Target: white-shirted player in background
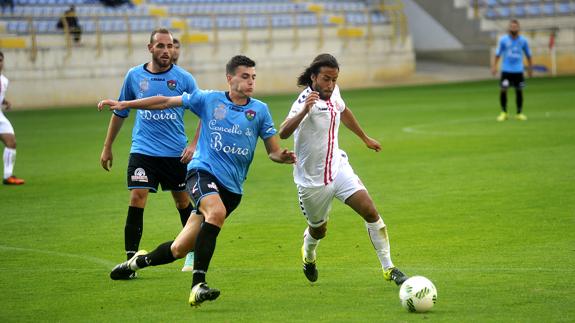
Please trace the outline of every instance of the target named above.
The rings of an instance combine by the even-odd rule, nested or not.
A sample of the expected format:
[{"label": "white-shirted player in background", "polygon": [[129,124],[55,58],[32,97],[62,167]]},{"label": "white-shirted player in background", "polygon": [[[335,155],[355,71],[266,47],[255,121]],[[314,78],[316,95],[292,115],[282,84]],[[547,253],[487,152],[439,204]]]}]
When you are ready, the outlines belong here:
[{"label": "white-shirted player in background", "polygon": [[[0,139],[4,144],[5,146],[3,154],[4,174],[3,179],[3,184],[8,185],[21,185],[25,183],[25,181],[13,175],[13,171],[16,157],[16,140],[14,130],[9,120],[6,118],[1,109],[0,110]],[[6,111],[7,110],[11,109],[11,104],[5,97],[6,91],[8,87],[9,80],[2,74],[4,63],[4,54],[0,51],[0,106],[5,106]]]},{"label": "white-shirted player in background", "polygon": [[316,249],[320,240],[325,237],[331,203],[334,197],[348,205],[365,220],[368,234],[383,268],[384,278],[389,281],[393,280],[397,285],[401,285],[408,277],[394,266],[391,259],[389,241],[386,227],[365,187],[350,165],[346,153],[338,148],[338,132],[340,121],[363,141],[367,147],[376,151],[382,150],[380,143],[366,135],[351,111],[342,99],[336,82],[339,74],[339,66],[336,58],[329,54],[320,54],[298,79],[298,85],[306,87],[293,104],[288,116],[279,129],[280,138],[285,139],[294,134],[294,150],[298,159],[294,169],[294,180],[297,185],[300,205],[308,224],[303,237],[302,253],[304,274],[310,282],[315,282],[319,276],[316,266]]}]

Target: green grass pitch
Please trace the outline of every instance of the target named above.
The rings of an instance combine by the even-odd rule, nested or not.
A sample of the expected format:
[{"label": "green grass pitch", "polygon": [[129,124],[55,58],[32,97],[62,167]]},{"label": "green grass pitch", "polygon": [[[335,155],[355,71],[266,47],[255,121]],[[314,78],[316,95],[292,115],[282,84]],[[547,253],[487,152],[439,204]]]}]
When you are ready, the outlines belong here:
[{"label": "green grass pitch", "polygon": [[[305,223],[298,206],[291,166],[276,164],[268,160],[261,142],[249,173],[242,204],[227,222],[219,238],[207,282],[223,291],[219,299],[194,310],[187,303],[192,275],[180,272],[182,261],[141,271],[138,279],[131,281],[111,281],[108,275],[114,264],[123,261],[123,229],[128,203],[125,176],[133,116],[125,125],[114,146],[115,163],[109,174],[98,163],[110,112],[97,112],[95,107],[8,112],[19,138],[16,174],[28,181],[21,187],[0,186],[0,322],[50,321],[83,322],[143,321],[148,322],[420,322],[574,322],[575,260],[575,77],[531,79],[525,91],[525,111],[529,121],[495,122],[499,109],[496,80],[443,85],[341,91],[366,132],[383,143],[382,153],[370,151],[349,131],[341,127],[340,144],[370,192],[389,229],[394,263],[408,274],[430,277],[438,289],[438,302],[430,313],[410,314],[400,306],[397,286],[384,280],[361,218],[335,200],[327,235],[318,248],[319,282],[310,285],[301,271],[300,246]],[[144,218],[145,227],[141,247],[149,250],[179,233],[179,218],[168,192],[150,195]],[[261,98],[268,102],[277,126],[281,123],[297,93]],[[196,118],[189,112],[186,119],[189,136],[195,127]],[[514,115],[514,92],[509,92],[510,113]],[[293,147],[292,137],[281,145]]]}]

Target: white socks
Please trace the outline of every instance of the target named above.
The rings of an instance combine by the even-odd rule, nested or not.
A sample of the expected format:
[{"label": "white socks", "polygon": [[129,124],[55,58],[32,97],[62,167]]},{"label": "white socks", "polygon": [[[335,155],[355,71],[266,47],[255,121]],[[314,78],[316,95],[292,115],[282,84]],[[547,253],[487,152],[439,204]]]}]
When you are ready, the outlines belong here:
[{"label": "white socks", "polygon": [[366,227],[371,241],[376,251],[378,257],[384,270],[394,267],[394,266],[391,260],[390,251],[390,246],[386,226],[380,216],[379,220],[373,223],[366,223]]},{"label": "white socks", "polygon": [[308,230],[310,228],[306,228],[303,235],[303,253],[306,260],[310,262],[314,262],[316,258],[316,248],[320,241],[312,237]]},{"label": "white socks", "polygon": [[2,178],[6,179],[11,176],[13,175],[13,170],[15,162],[16,154],[16,149],[9,148],[5,147],[3,155],[4,173],[4,177]]}]

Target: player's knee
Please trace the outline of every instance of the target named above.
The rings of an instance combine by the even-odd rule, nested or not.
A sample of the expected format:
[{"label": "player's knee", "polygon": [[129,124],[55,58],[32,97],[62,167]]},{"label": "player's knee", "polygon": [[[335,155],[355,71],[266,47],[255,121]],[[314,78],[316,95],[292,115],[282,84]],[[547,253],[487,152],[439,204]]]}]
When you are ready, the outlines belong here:
[{"label": "player's knee", "polygon": [[179,243],[177,240],[173,242],[170,247],[172,254],[174,258],[179,259],[184,258],[190,250],[187,250],[186,246],[183,245],[185,244]]},{"label": "player's knee", "polygon": [[130,205],[133,206],[137,207],[144,208],[146,203],[147,197],[147,191],[141,190],[133,190],[131,191],[130,200]]},{"label": "player's knee", "polygon": [[217,226],[221,228],[223,226],[225,219],[226,215],[226,211],[225,208],[217,208],[210,210],[203,213],[206,222],[208,222]]}]

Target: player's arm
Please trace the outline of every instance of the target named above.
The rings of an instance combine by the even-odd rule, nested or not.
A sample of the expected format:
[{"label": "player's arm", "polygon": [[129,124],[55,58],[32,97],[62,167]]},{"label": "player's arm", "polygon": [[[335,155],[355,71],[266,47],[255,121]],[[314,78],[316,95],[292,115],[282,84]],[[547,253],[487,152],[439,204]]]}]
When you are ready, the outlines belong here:
[{"label": "player's arm", "polygon": [[315,103],[319,98],[319,93],[312,90],[306,98],[304,108],[300,112],[295,115],[291,117],[286,118],[280,127],[279,133],[280,139],[286,139],[290,137],[297,128],[301,122],[309,112]]},{"label": "player's arm", "polygon": [[101,152],[100,162],[103,168],[108,172],[112,166],[113,160],[112,147],[113,143],[123,124],[124,119],[114,114],[112,114],[109,124],[102,153]]},{"label": "player's arm", "polygon": [[98,109],[101,111],[105,106],[109,106],[110,111],[111,110],[140,109],[145,110],[156,110],[167,109],[173,107],[177,107],[182,105],[182,96],[175,96],[171,97],[161,96],[155,96],[134,100],[124,101],[120,101],[108,99],[100,101],[98,104]]},{"label": "player's arm", "polygon": [[292,164],[296,162],[296,157],[294,152],[287,149],[282,149],[279,144],[278,138],[274,135],[264,140],[264,142],[268,156],[272,161],[279,163],[283,163]]},{"label": "player's arm", "polygon": [[374,150],[378,153],[381,149],[381,144],[376,140],[367,136],[359,124],[357,120],[350,109],[347,106],[341,114],[341,120],[345,126],[349,129],[355,134],[365,143],[367,147]]},{"label": "player's arm", "polygon": [[493,75],[496,75],[497,73],[497,67],[501,56],[495,55],[492,60],[491,67],[491,71]]}]

